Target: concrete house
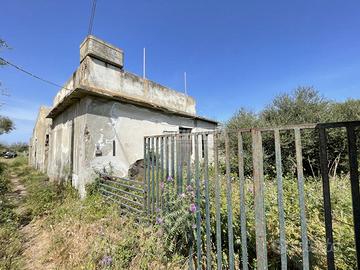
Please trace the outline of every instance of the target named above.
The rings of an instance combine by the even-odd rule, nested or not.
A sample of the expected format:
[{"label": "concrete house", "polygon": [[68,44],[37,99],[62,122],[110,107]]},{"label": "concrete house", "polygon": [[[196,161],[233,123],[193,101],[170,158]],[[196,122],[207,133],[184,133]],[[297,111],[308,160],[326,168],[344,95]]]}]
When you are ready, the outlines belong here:
[{"label": "concrete house", "polygon": [[80,65],[63,87],[57,94],[54,99],[52,108],[41,107],[30,143],[30,150],[29,161],[31,165],[47,173],[52,180],[70,179],[83,196],[85,192],[85,185],[94,179],[94,172],[110,165],[115,175],[126,176],[130,165],[143,158],[144,136],[164,134],[170,132],[178,133],[183,131],[190,132],[208,131],[216,129],[218,122],[196,116],[195,100],[191,97],[130,73],[124,70],[124,54],[122,50],[107,43],[93,36],[88,36],[80,46]]}]

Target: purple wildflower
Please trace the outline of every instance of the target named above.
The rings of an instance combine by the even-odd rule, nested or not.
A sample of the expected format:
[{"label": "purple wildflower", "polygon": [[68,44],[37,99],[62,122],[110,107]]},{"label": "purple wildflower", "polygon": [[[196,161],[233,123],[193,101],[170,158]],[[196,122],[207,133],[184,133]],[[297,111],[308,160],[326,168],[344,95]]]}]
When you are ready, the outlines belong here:
[{"label": "purple wildflower", "polygon": [[193,189],[191,185],[187,185],[186,190],[188,192],[194,191],[193,190]]},{"label": "purple wildflower", "polygon": [[164,188],[164,182],[160,182],[160,187],[162,191]]},{"label": "purple wildflower", "polygon": [[108,266],[112,265],[112,257],[107,255],[106,255],[101,259],[100,264],[103,266]]},{"label": "purple wildflower", "polygon": [[189,209],[191,213],[195,213],[197,208],[196,209],[196,205],[194,203],[190,204],[190,205]]},{"label": "purple wildflower", "polygon": [[172,176],[168,176],[167,179],[168,182],[172,182],[173,180]]},{"label": "purple wildflower", "polygon": [[253,193],[254,193],[254,188],[255,187],[251,186],[248,188],[248,192]]},{"label": "purple wildflower", "polygon": [[157,217],[156,222],[158,225],[164,224],[163,223],[163,218],[159,217]]},{"label": "purple wildflower", "polygon": [[156,208],[155,210],[158,214],[161,210],[160,208]]}]

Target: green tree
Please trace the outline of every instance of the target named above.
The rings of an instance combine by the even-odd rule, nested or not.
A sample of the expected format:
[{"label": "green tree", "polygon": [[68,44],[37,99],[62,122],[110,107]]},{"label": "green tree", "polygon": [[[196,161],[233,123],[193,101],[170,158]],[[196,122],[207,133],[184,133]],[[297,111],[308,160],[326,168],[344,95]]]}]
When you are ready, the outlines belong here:
[{"label": "green tree", "polygon": [[[0,135],[5,134],[3,133],[8,133],[11,131],[15,129],[15,127],[13,121],[9,118],[5,116],[0,115]],[[1,39],[0,40],[0,51],[5,48],[9,48],[9,47],[5,41]],[[0,59],[0,66],[5,66],[6,64],[5,62]],[[3,94],[4,96],[4,90],[0,88],[2,96]],[[2,85],[0,81],[0,87]],[[2,104],[1,102],[0,106],[0,108]]]},{"label": "green tree", "polygon": [[260,116],[265,124],[268,126],[292,125],[295,124],[312,123],[327,122],[329,117],[330,101],[321,96],[318,91],[311,87],[300,87],[288,95],[288,93],[279,95],[261,112]]},{"label": "green tree", "polygon": [[[237,170],[237,145],[236,130],[243,128],[259,127],[275,127],[298,124],[332,122],[358,120],[360,119],[360,100],[356,100],[350,99],[344,102],[335,102],[321,96],[318,91],[311,87],[299,87],[292,92],[279,95],[267,106],[257,114],[242,108],[228,121],[226,125],[229,131],[232,152],[231,159],[233,165]],[[347,171],[347,144],[345,131],[340,129],[329,130],[328,155],[330,172],[334,175]],[[303,161],[305,174],[315,176],[319,174],[319,145],[317,133],[314,129],[302,130]],[[294,132],[290,131],[288,132],[281,132],[282,154],[283,167],[285,173],[296,173],[296,166],[294,136]],[[275,161],[274,148],[274,138],[272,133],[263,133],[265,172],[269,174],[273,174]],[[251,173],[251,139],[245,135],[244,139],[245,159],[245,168],[247,173]]]},{"label": "green tree", "polygon": [[5,116],[0,116],[0,135],[11,132],[15,128],[14,125],[13,121],[9,118]]}]

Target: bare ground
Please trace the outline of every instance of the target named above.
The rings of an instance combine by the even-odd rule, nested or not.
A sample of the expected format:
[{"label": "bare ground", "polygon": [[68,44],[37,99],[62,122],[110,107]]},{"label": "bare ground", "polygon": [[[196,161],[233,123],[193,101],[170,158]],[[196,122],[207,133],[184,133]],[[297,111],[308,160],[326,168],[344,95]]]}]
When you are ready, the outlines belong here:
[{"label": "bare ground", "polygon": [[[45,265],[42,258],[46,257],[46,252],[50,245],[50,237],[46,235],[46,231],[41,228],[42,220],[35,220],[19,228],[23,238],[23,250],[22,257],[24,265],[24,269],[56,269],[51,265]],[[24,205],[24,201],[28,193],[25,187],[21,182],[20,177],[13,170],[9,175],[10,180],[12,184],[12,191],[9,197],[13,202],[16,207],[15,212],[21,217],[27,210]]]}]

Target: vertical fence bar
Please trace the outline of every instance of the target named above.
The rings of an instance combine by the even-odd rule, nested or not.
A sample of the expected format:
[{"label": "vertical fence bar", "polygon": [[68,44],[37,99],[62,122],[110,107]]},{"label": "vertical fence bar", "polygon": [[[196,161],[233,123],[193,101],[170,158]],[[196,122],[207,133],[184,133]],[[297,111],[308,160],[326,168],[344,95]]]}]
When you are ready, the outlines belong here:
[{"label": "vertical fence bar", "polygon": [[359,183],[359,179],[357,154],[356,135],[355,131],[354,126],[350,125],[346,127],[347,133],[348,147],[350,166],[350,171],[351,191],[352,195],[353,217],[354,226],[355,240],[356,254],[357,260],[357,268],[360,269],[360,200]]},{"label": "vertical fence bar", "polygon": [[148,146],[147,150],[148,154],[147,161],[148,165],[148,169],[147,173],[148,177],[147,176],[148,182],[148,213],[150,217],[151,209],[151,140],[149,137],[147,140]]},{"label": "vertical fence bar", "polygon": [[303,269],[308,270],[309,268],[309,256],[307,230],[307,224],[305,208],[304,187],[303,167],[302,160],[302,155],[301,136],[299,127],[294,129],[295,135],[296,158],[297,164],[297,175],[298,181],[299,203],[300,209],[301,227],[302,249],[303,265]]},{"label": "vertical fence bar", "polygon": [[146,197],[146,203],[147,207],[146,212],[149,217],[150,211],[150,175],[151,171],[150,164],[150,139],[147,137],[145,137],[146,147],[146,154],[145,158],[144,163],[146,163],[146,168],[145,172],[146,176],[146,187],[145,189],[147,194]]},{"label": "vertical fence bar", "polygon": [[176,185],[177,193],[180,194],[180,140],[179,136],[181,135],[176,135]]},{"label": "vertical fence bar", "polygon": [[255,222],[256,242],[257,264],[257,269],[264,270],[262,269],[267,269],[267,256],[266,233],[266,225],[264,203],[264,186],[263,163],[263,157],[262,140],[261,131],[255,129],[251,129],[252,141],[252,145],[253,169],[254,187],[255,197],[254,201],[255,205]]},{"label": "vertical fence bar", "polygon": [[165,152],[166,168],[166,173],[165,177],[167,178],[169,175],[169,167],[170,169],[169,162],[170,164],[169,155],[169,137],[167,136],[164,137],[165,148]]},{"label": "vertical fence bar", "polygon": [[191,158],[192,142],[192,138],[191,134],[188,134],[187,141],[187,185],[190,185],[191,181]]},{"label": "vertical fence bar", "polygon": [[159,146],[159,142],[160,138],[158,137],[156,137],[156,205],[157,211],[160,207],[160,194],[159,185],[160,167],[160,161]]},{"label": "vertical fence bar", "polygon": [[210,212],[209,191],[209,182],[208,177],[209,179],[208,168],[208,134],[204,134],[203,136],[202,134],[202,142],[204,150],[204,172],[205,194],[205,203],[206,225],[206,249],[207,269],[210,270],[211,268],[211,241],[210,220]]},{"label": "vertical fence bar", "polygon": [[171,175],[174,179],[175,177],[175,136],[171,136]]},{"label": "vertical fence bar", "polygon": [[228,229],[229,261],[229,269],[233,270],[234,268],[234,241],[233,236],[232,207],[232,189],[231,185],[232,185],[231,181],[230,162],[230,152],[229,139],[227,131],[224,132],[225,140],[225,155],[226,155],[225,159],[226,165],[227,190],[227,211],[228,225]]},{"label": "vertical fence bar", "polygon": [[320,147],[319,152],[320,150],[320,167],[322,176],[323,190],[324,215],[325,219],[326,238],[327,266],[328,270],[335,270],[335,263],[333,245],[333,232],[332,219],[331,206],[330,189],[328,169],[327,142],[327,137],[325,128],[321,127],[318,130],[319,135]]},{"label": "vertical fence bar", "polygon": [[163,135],[160,139],[160,183],[161,181],[162,185],[160,185],[160,206],[162,210],[163,208],[163,199],[164,201],[163,195],[163,191],[162,187],[164,186],[164,151],[164,141],[165,137]]},{"label": "vertical fence bar", "polygon": [[151,180],[152,190],[151,194],[152,212],[150,213],[154,214],[155,212],[155,197],[154,199],[155,193],[155,158],[156,160],[155,153],[155,149],[154,142],[155,138],[151,138],[151,169],[152,173]]},{"label": "vertical fence bar", "polygon": [[276,165],[277,183],[277,191],[278,211],[279,221],[280,237],[280,241],[281,263],[281,270],[287,270],[287,248],[285,232],[285,219],[283,199],[283,187],[282,168],[281,153],[281,149],[280,134],[279,129],[274,129],[275,152]]},{"label": "vertical fence bar", "polygon": [[199,156],[198,135],[196,134],[194,138],[195,148],[195,170],[196,192],[196,231],[197,253],[197,269],[201,270],[202,260],[202,256],[201,251],[202,247],[201,238],[201,211],[200,184],[200,179],[199,160]]},{"label": "vertical fence bar", "polygon": [[[191,190],[193,187],[191,181],[191,149],[192,135],[190,134],[188,134],[187,139],[188,146],[187,147],[187,188],[191,186]],[[194,234],[190,233],[190,239],[189,258],[189,270],[192,270],[193,268],[193,261],[194,243],[193,235]]]},{"label": "vertical fence bar", "polygon": [[246,214],[246,210],[245,191],[245,187],[244,164],[244,157],[243,144],[243,140],[241,132],[239,132],[238,135],[238,168],[239,172],[240,192],[240,209],[241,243],[242,265],[242,270],[247,270],[248,268],[248,260],[247,239],[247,235]]},{"label": "vertical fence bar", "polygon": [[147,163],[147,139],[148,138],[144,137],[144,152],[143,156],[144,166],[144,171],[143,186],[144,194],[143,192],[144,200],[144,213],[147,212],[148,207],[147,206],[147,196],[148,192],[147,187],[147,172],[148,168]]},{"label": "vertical fence bar", "polygon": [[182,193],[183,191],[183,168],[184,160],[185,156],[183,152],[184,152],[184,135],[179,135],[179,156],[178,154],[179,160],[179,193]]},{"label": "vertical fence bar", "polygon": [[216,239],[217,261],[217,269],[220,270],[222,269],[222,257],[221,236],[221,225],[220,204],[220,200],[221,188],[218,169],[218,134],[214,133],[214,160],[215,182],[215,193],[216,215]]}]

